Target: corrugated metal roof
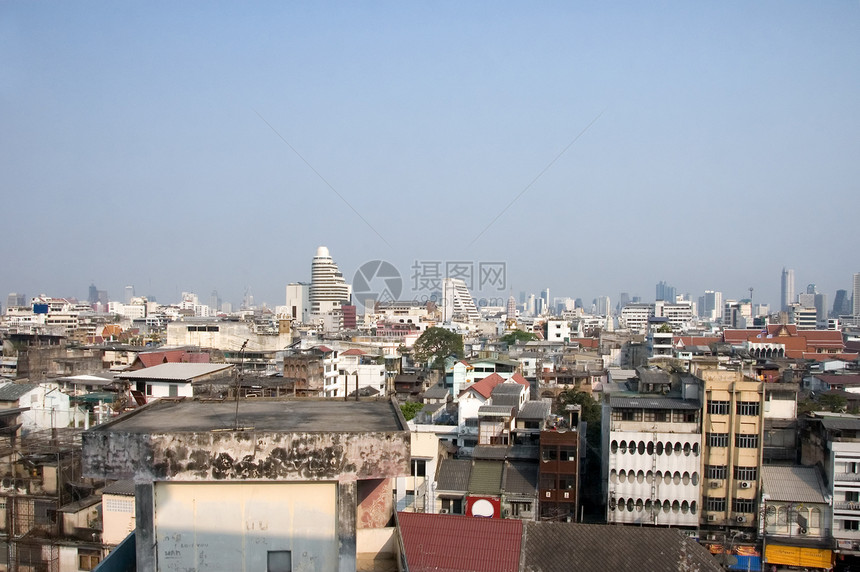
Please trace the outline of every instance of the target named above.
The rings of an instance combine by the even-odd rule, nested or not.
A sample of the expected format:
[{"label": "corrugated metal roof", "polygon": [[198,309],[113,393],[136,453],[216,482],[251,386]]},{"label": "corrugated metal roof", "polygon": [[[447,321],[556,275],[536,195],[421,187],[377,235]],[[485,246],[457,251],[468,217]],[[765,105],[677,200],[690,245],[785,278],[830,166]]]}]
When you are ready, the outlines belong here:
[{"label": "corrugated metal roof", "polygon": [[474,447],[472,455],[473,459],[504,460],[508,452],[508,445],[478,445]]},{"label": "corrugated metal roof", "polygon": [[523,569],[546,572],[577,570],[624,572],[721,572],[723,569],[709,551],[694,540],[686,537],[678,529],[547,522],[527,522],[525,526],[525,538],[523,550]]},{"label": "corrugated metal roof", "polygon": [[443,459],[439,465],[437,480],[437,491],[452,491],[467,492],[472,468],[472,461],[467,459]]},{"label": "corrugated metal roof", "polygon": [[24,395],[38,387],[38,384],[32,384],[8,382],[0,386],[0,401],[17,401]]},{"label": "corrugated metal roof", "polygon": [[503,461],[475,460],[473,463],[469,484],[468,493],[478,495],[498,496],[501,492],[501,487],[504,465]]},{"label": "corrugated metal roof", "polygon": [[501,394],[496,395],[494,391],[492,398],[492,405],[504,406],[517,407],[519,404],[519,395]]},{"label": "corrugated metal roof", "polygon": [[424,398],[433,399],[441,399],[446,398],[449,394],[448,389],[441,385],[434,385],[424,392]]},{"label": "corrugated metal roof", "polygon": [[399,530],[403,543],[408,569],[412,572],[518,572],[519,566],[523,528],[522,522],[518,519],[492,519],[450,515],[414,513],[398,513]]},{"label": "corrugated metal roof", "polygon": [[514,407],[505,405],[481,405],[478,410],[478,416],[507,417],[512,417],[513,415]]},{"label": "corrugated metal roof", "polygon": [[175,381],[193,381],[194,378],[233,368],[233,364],[187,363],[165,363],[131,372],[124,372],[117,375],[118,378],[131,380],[138,379],[145,379]]},{"label": "corrugated metal roof", "polygon": [[801,466],[776,466],[768,465],[762,467],[762,480],[764,493],[769,496],[771,500],[777,501],[811,503],[826,503],[824,485],[817,468]]},{"label": "corrugated metal roof", "polygon": [[493,389],[491,394],[494,399],[498,395],[505,395],[518,396],[522,393],[523,389],[523,385],[518,383],[510,382],[505,382],[498,385]]},{"label": "corrugated metal roof", "polygon": [[526,401],[520,410],[518,416],[519,419],[530,419],[543,420],[550,414],[550,404],[542,401]]},{"label": "corrugated metal roof", "polygon": [[659,409],[696,410],[700,409],[700,404],[695,400],[686,400],[675,397],[667,397],[653,396],[645,397],[640,395],[635,397],[628,397],[613,395],[610,398],[610,406],[613,408],[628,408]]},{"label": "corrugated metal roof", "polygon": [[537,493],[538,473],[538,464],[531,462],[510,462],[506,465],[504,487],[505,492],[509,494],[530,497],[535,497]]},{"label": "corrugated metal roof", "polygon": [[103,494],[110,494],[126,496],[135,496],[135,486],[133,480],[120,480],[106,486],[103,490]]},{"label": "corrugated metal roof", "polygon": [[828,430],[851,431],[856,431],[860,430],[860,418],[836,417],[829,417],[821,420],[822,425]]}]

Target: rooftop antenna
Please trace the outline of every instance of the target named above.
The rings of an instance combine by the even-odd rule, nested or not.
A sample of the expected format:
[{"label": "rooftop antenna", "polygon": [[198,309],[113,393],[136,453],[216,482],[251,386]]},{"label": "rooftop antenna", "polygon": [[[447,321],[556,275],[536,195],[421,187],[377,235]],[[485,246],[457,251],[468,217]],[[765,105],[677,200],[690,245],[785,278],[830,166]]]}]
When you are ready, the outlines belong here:
[{"label": "rooftop antenna", "polygon": [[235,419],[234,428],[237,432],[239,429],[239,397],[241,381],[243,380],[244,368],[244,357],[247,344],[249,340],[247,338],[243,343],[240,349],[240,369],[237,378],[235,397]]}]

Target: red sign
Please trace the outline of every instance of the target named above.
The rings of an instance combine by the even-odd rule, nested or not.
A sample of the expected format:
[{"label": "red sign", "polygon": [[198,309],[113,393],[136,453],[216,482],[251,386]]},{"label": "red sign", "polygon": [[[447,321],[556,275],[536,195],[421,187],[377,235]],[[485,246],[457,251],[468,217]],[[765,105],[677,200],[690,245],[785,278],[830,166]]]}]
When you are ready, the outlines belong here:
[{"label": "red sign", "polygon": [[466,515],[481,518],[501,518],[501,506],[500,499],[492,497],[475,497],[469,496],[467,499],[467,508]]}]

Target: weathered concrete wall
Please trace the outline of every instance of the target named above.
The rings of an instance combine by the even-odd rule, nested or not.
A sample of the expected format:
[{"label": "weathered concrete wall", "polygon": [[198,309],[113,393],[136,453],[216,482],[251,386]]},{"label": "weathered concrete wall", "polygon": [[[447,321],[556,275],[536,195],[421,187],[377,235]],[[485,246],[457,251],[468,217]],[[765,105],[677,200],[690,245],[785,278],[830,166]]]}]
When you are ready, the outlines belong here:
[{"label": "weathered concrete wall", "polygon": [[112,431],[92,431],[83,434],[83,459],[85,476],[96,478],[133,479],[137,482],[168,480],[194,481],[279,480],[295,481],[377,479],[408,474],[410,459],[409,432],[305,433],[240,432],[231,431],[158,434],[131,433]]}]

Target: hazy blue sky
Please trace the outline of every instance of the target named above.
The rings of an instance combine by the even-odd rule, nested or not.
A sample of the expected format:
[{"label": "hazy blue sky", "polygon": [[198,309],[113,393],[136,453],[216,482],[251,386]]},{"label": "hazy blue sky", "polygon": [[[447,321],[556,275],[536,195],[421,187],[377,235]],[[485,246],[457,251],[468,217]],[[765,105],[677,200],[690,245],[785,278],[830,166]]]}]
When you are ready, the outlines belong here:
[{"label": "hazy blue sky", "polygon": [[[284,303],[285,283],[310,279],[310,261],[318,245],[326,244],[348,279],[368,259],[390,260],[409,279],[412,261],[506,261],[508,291],[551,289],[552,295],[617,297],[621,290],[653,300],[655,283],[662,279],[695,296],[710,288],[739,299],[753,285],[756,299],[778,305],[781,268],[795,268],[798,293],[813,281],[831,298],[860,268],[856,245],[860,189],[860,2],[547,2],[533,3],[475,2],[312,3],[0,2],[0,177],[3,230],[1,292],[85,297],[91,281],[119,300],[127,283],[166,302],[191,289],[207,300],[212,289],[237,304],[246,288],[271,306]],[[478,234],[598,116],[598,120],[477,240]],[[332,186],[336,193],[292,150],[290,145]],[[337,192],[371,224],[370,229]]]}]

